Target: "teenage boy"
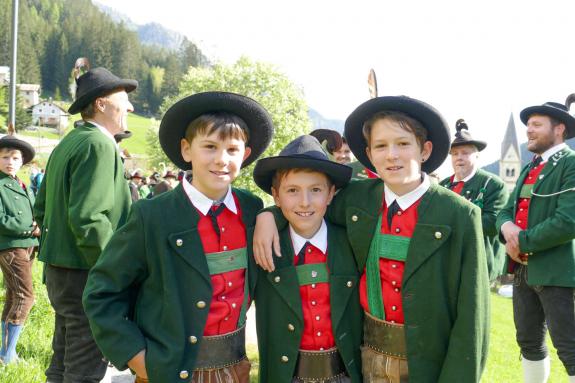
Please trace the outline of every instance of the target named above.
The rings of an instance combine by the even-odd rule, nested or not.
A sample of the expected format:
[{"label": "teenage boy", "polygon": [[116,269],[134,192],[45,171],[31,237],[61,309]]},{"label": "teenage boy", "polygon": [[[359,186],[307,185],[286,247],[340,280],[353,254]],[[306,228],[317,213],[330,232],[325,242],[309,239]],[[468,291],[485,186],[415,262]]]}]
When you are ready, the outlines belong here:
[{"label": "teenage boy", "polygon": [[520,113],[521,120],[527,127],[527,149],[534,154],[533,161],[522,169],[511,197],[497,219],[497,226],[510,258],[508,271],[514,273],[513,303],[516,339],[521,351],[524,383],[546,383],[550,372],[550,361],[545,341],[547,327],[560,360],[567,371],[570,383],[575,382],[575,184],[575,152],[568,147],[565,140],[575,137],[575,119],[564,104],[548,102],[542,105],[528,107]]},{"label": "teenage boy", "polygon": [[456,122],[456,130],[455,137],[451,144],[450,153],[454,174],[442,180],[439,184],[460,195],[481,208],[482,225],[489,276],[490,281],[495,281],[497,277],[503,274],[506,257],[505,252],[505,247],[499,240],[496,225],[497,215],[506,204],[508,197],[507,189],[503,181],[498,176],[478,168],[479,153],[486,147],[488,143],[473,138],[466,123],[462,118]]},{"label": "teenage boy", "polygon": [[[360,301],[365,312],[362,354],[362,370],[365,383],[392,382],[479,382],[486,359],[488,346],[489,288],[479,208],[442,187],[431,183],[427,174],[435,170],[447,157],[450,142],[448,127],[438,111],[426,103],[405,96],[374,98],[359,106],[346,120],[345,136],[354,154],[362,164],[378,174],[380,179],[352,182],[337,194],[327,212],[327,219],[344,226],[360,272]],[[258,235],[254,236],[254,248],[257,261],[268,270],[273,270],[271,255],[272,243],[277,255],[279,248],[273,219],[268,212],[258,216]]]},{"label": "teenage boy", "polygon": [[126,225],[116,232],[89,277],[84,296],[84,305],[97,343],[106,357],[119,369],[130,367],[137,375],[136,382],[168,383],[174,382],[219,382],[248,383],[250,364],[245,355],[245,315],[250,303],[257,275],[255,266],[250,265],[246,250],[250,248],[256,212],[262,207],[262,201],[248,192],[230,187],[242,168],[252,162],[267,148],[273,133],[271,118],[259,104],[244,96],[222,92],[206,92],[184,98],[170,108],[162,120],[159,133],[161,148],[179,169],[192,169],[193,177],[191,183],[184,179],[176,188],[152,199],[138,201],[133,207]]},{"label": "teenage boy", "polygon": [[34,201],[33,193],[16,175],[22,165],[29,163],[34,158],[35,152],[32,146],[26,142],[10,136],[4,136],[0,141],[0,265],[2,272],[6,292],[1,321],[1,334],[0,363],[9,364],[17,359],[16,346],[24,324],[34,302],[32,268],[34,247],[38,245],[37,238],[41,233],[33,217],[32,209]]},{"label": "teenage boy", "polygon": [[335,191],[348,183],[351,176],[351,168],[331,161],[316,138],[308,134],[297,138],[286,146],[278,156],[259,160],[254,170],[254,179],[257,185],[268,194],[272,194],[275,202],[289,225],[280,232],[281,251],[284,256],[278,260],[276,271],[270,274],[260,269],[255,295],[258,342],[260,357],[259,382],[289,383],[311,382],[334,383],[361,382],[361,358],[360,353],[362,325],[362,311],[359,302],[358,286],[359,274],[344,230],[324,220],[324,214],[334,195]]}]

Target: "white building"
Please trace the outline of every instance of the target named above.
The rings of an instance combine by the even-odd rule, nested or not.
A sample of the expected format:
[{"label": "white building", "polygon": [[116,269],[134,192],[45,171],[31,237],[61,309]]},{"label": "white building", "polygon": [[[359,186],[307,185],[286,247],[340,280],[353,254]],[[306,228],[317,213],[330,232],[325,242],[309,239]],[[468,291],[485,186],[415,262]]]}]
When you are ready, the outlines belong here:
[{"label": "white building", "polygon": [[40,96],[40,85],[36,84],[16,84],[22,98],[23,107],[28,108],[32,106],[37,105],[40,101],[39,94]]},{"label": "white building", "polygon": [[52,127],[63,132],[68,127],[68,118],[69,114],[63,109],[50,100],[36,104],[32,108],[32,121],[33,125]]},{"label": "white building", "polygon": [[8,86],[10,81],[10,67],[6,66],[0,66],[0,86]]},{"label": "white building", "polygon": [[501,158],[499,162],[499,176],[504,181],[507,186],[509,191],[513,190],[521,170],[521,155],[514,122],[513,114],[511,114],[507,127],[507,128],[501,148]]}]

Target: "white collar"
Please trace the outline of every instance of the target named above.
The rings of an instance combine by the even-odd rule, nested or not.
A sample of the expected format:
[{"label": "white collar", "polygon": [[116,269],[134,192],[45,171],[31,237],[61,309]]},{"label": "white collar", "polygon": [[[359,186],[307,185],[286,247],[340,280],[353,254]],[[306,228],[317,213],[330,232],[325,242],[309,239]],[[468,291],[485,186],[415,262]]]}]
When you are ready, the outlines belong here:
[{"label": "white collar", "polygon": [[291,225],[289,227],[291,240],[295,253],[297,255],[308,241],[314,246],[320,250],[325,254],[327,249],[327,226],[324,219],[319,229],[314,235],[311,239],[307,239],[301,236],[295,232]]},{"label": "white collar", "polygon": [[396,200],[401,210],[405,210],[416,202],[426,193],[429,188],[431,184],[428,176],[426,173],[422,173],[423,175],[423,181],[417,188],[410,192],[402,196],[399,196],[392,191],[388,187],[384,187],[384,192],[386,204],[387,206],[391,206],[392,202]]},{"label": "white collar", "polygon": [[118,147],[118,143],[116,141],[114,137],[109,131],[99,124],[92,120],[85,121],[91,124],[97,128],[102,133],[113,141],[115,146]]},{"label": "white collar", "polygon": [[541,155],[543,162],[547,162],[551,156],[552,157],[555,154],[567,147],[567,145],[564,141],[563,143],[558,144],[547,150]]},{"label": "white collar", "polygon": [[[181,182],[186,193],[186,194],[194,206],[205,216],[213,205],[215,201],[209,198],[188,182],[186,178],[184,177]],[[235,214],[237,214],[237,209],[233,194],[230,186],[227,193],[222,202],[227,208]]]},{"label": "white collar", "polygon": [[474,177],[477,172],[477,168],[478,167],[474,166],[470,174],[462,180],[459,180],[455,174],[454,175],[454,182],[461,182],[459,181],[467,182]]}]

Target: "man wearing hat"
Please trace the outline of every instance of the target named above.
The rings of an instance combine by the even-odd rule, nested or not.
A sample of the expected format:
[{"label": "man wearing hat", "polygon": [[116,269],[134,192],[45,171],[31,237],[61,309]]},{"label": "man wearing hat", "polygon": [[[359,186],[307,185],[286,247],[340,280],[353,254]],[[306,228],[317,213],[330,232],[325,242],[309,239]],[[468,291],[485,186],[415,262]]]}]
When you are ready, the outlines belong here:
[{"label": "man wearing hat", "polygon": [[7,364],[17,360],[16,347],[17,342],[34,301],[32,270],[34,246],[38,244],[37,238],[40,233],[32,213],[34,198],[31,188],[27,187],[16,175],[22,165],[29,163],[34,158],[35,152],[32,146],[24,141],[9,135],[0,138],[0,265],[6,290],[5,299],[1,320],[1,331],[0,364]]},{"label": "man wearing hat", "polygon": [[52,346],[54,354],[46,373],[49,382],[99,382],[105,375],[107,364],[93,339],[81,300],[89,269],[94,265],[114,231],[125,222],[131,201],[128,186],[125,180],[123,165],[114,136],[123,133],[127,127],[127,114],[133,110],[127,94],[137,88],[136,80],[122,79],[103,68],[93,68],[76,79],[77,86],[76,99],[69,109],[70,114],[80,113],[84,124],[78,124],[73,131],[66,135],[52,153],[47,164],[45,179],[41,186],[35,205],[35,213],[43,234],[40,243],[39,259],[45,263],[45,281],[49,298],[56,315]]},{"label": "man wearing hat", "polygon": [[[346,185],[351,177],[351,167],[330,161],[321,144],[312,135],[304,135],[293,140],[276,156],[259,160],[254,170],[254,180],[261,189],[272,195],[283,216],[289,223],[280,232],[282,258],[277,258],[276,271],[270,274],[260,268],[254,296],[257,307],[256,317],[260,360],[259,378],[261,382],[288,383],[316,382],[331,383],[361,382],[361,358],[360,353],[362,326],[362,311],[359,302],[358,286],[359,274],[344,230],[324,220],[324,214],[333,197],[336,190]],[[276,318],[282,318],[282,325],[278,326]]]},{"label": "man wearing hat", "polygon": [[129,187],[132,202],[134,202],[140,199],[140,194],[139,190],[142,185],[143,180],[143,176],[142,171],[138,169],[133,172],[130,176]]},{"label": "man wearing hat", "polygon": [[441,181],[441,185],[453,191],[481,208],[482,214],[482,225],[486,251],[488,272],[490,281],[494,281],[503,271],[505,260],[505,248],[499,240],[496,228],[496,221],[497,215],[507,202],[508,194],[505,185],[501,179],[495,175],[478,168],[479,153],[487,146],[486,142],[473,139],[466,123],[462,118],[456,122],[456,131],[455,138],[451,144],[450,154],[454,174]]},{"label": "man wearing hat", "polygon": [[565,144],[565,140],[575,136],[575,120],[564,105],[552,101],[542,105],[529,107],[520,112],[521,121],[527,126],[527,147],[534,155],[531,163],[525,166],[519,176],[515,189],[506,205],[497,218],[497,227],[510,259],[508,271],[514,273],[513,307],[517,341],[521,350],[524,378],[527,383],[546,383],[550,370],[550,362],[545,341],[547,327],[559,357],[566,369],[571,383],[575,381],[575,310],[574,306],[575,270],[575,153]]}]

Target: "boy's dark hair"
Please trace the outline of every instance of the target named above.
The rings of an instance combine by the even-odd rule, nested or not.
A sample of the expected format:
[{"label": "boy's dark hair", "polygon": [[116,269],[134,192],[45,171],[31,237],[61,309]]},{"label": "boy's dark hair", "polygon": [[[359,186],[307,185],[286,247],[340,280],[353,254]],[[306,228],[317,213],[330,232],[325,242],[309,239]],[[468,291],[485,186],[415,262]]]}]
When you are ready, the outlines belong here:
[{"label": "boy's dark hair", "polygon": [[278,191],[282,180],[290,173],[305,172],[309,173],[314,172],[320,173],[325,175],[328,183],[328,187],[331,187],[333,185],[333,181],[331,179],[327,174],[315,169],[307,168],[285,168],[281,169],[277,169],[272,179],[272,188]]},{"label": "boy's dark hair", "polygon": [[229,113],[221,112],[203,114],[193,120],[188,126],[185,133],[185,139],[190,143],[199,134],[211,135],[215,132],[218,132],[218,138],[222,140],[230,138],[239,139],[247,142],[249,138],[249,134],[247,125],[239,116]]},{"label": "boy's dark hair", "polygon": [[9,147],[4,147],[0,148],[0,152],[5,151],[19,151],[22,156],[23,156],[22,150],[18,149],[20,148],[12,147],[7,146]]},{"label": "boy's dark hair", "polygon": [[402,129],[415,135],[420,150],[423,149],[423,145],[427,140],[427,131],[419,121],[402,112],[392,111],[386,111],[377,113],[364,123],[362,132],[369,148],[370,145],[371,131],[374,123],[380,120],[387,119],[398,124]]}]

